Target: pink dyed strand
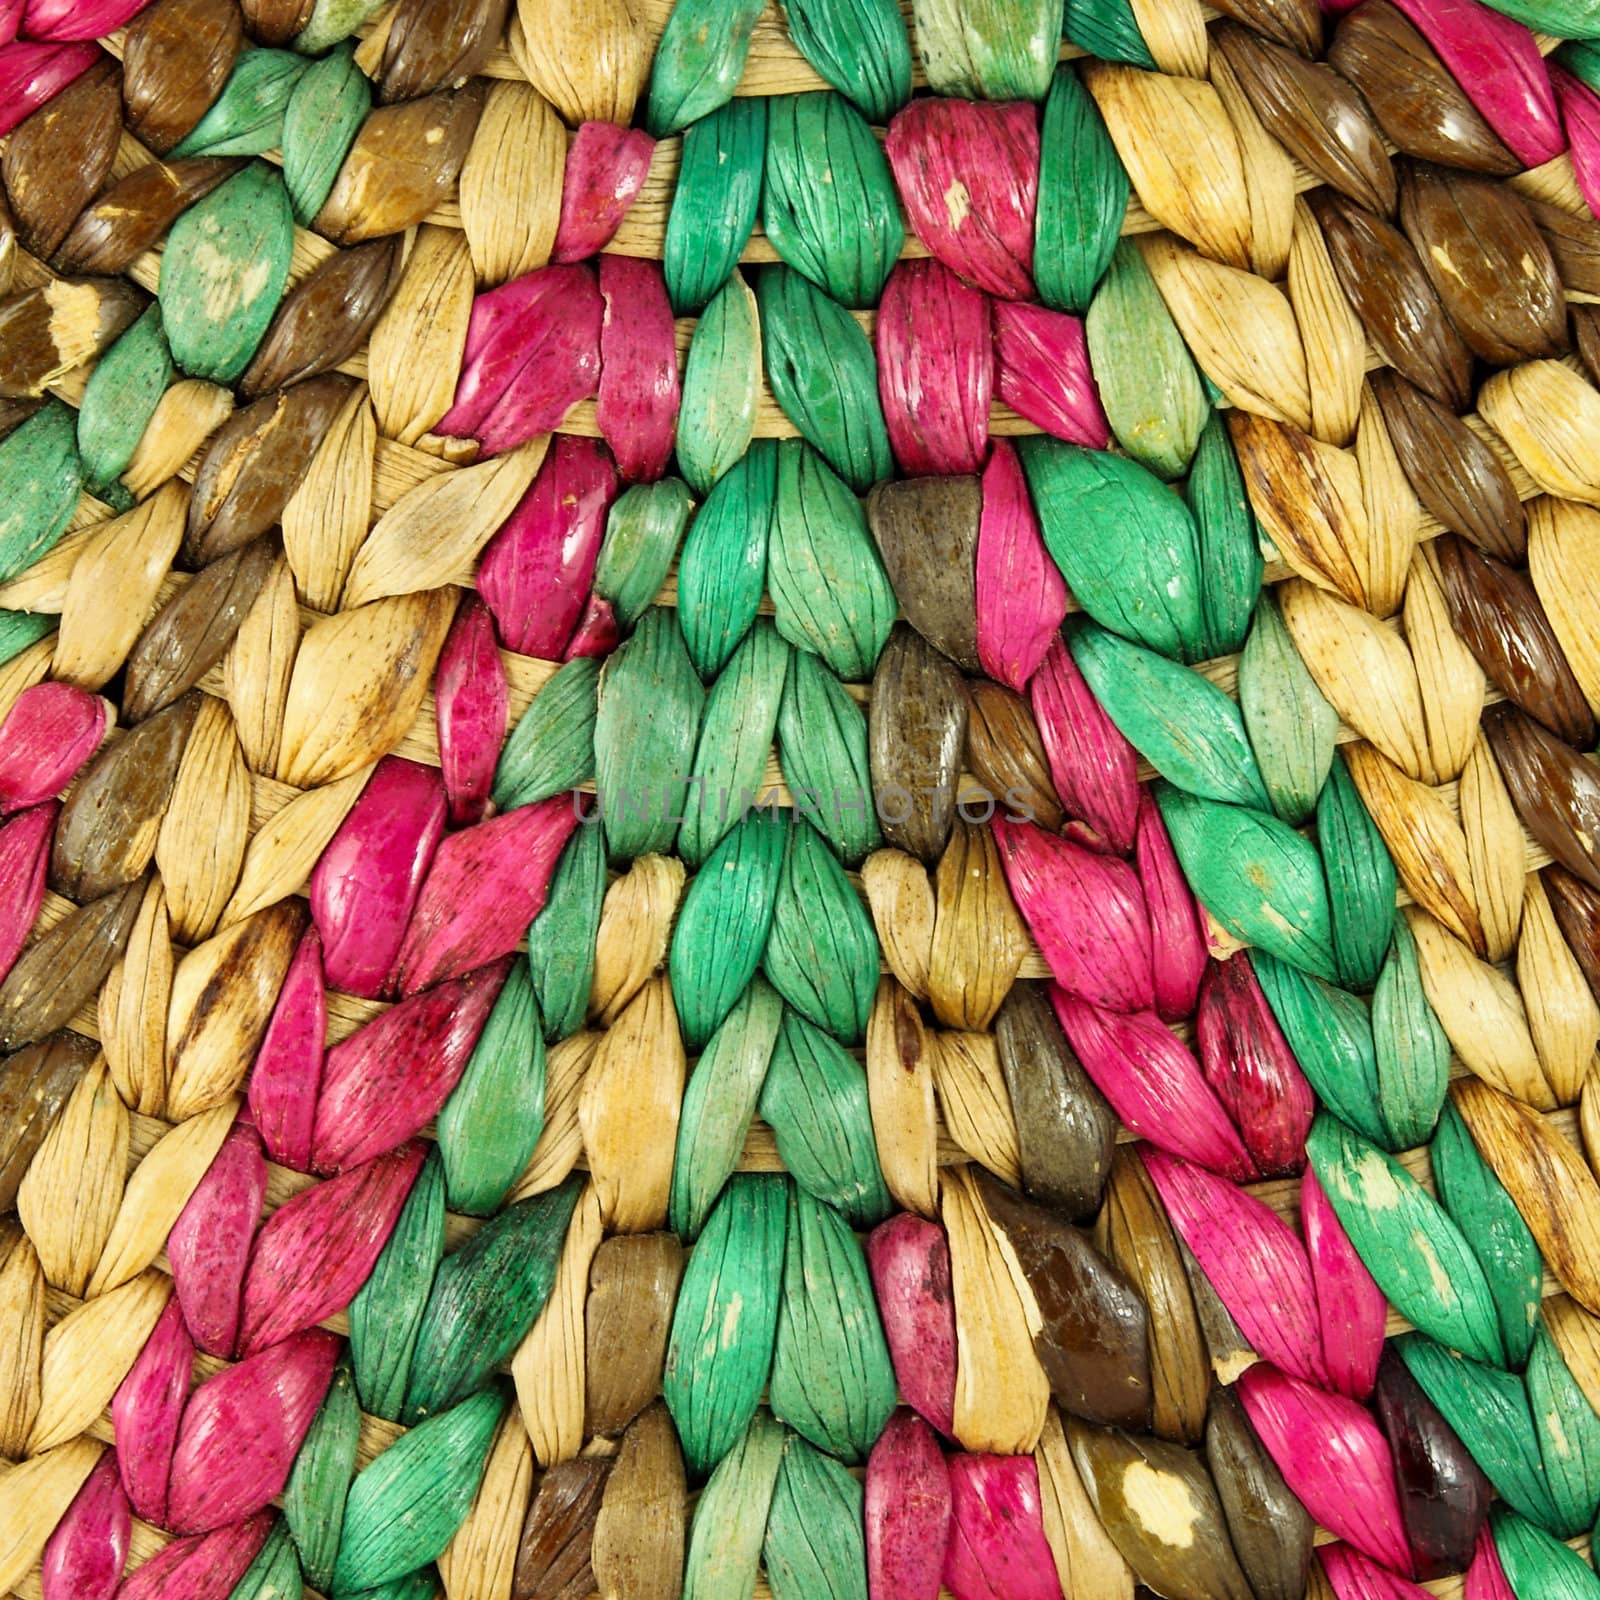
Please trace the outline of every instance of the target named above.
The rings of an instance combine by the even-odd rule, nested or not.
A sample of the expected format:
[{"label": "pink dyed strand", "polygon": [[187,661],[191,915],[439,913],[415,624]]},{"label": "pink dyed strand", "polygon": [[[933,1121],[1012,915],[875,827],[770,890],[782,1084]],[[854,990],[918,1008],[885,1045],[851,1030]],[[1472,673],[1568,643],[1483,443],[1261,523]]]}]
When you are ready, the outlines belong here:
[{"label": "pink dyed strand", "polygon": [[[890,124],[884,147],[913,230],[935,257],[977,287],[1004,299],[1024,300],[1033,296],[1032,263],[1040,149],[1036,107],[1028,103],[995,103],[932,96],[913,100]],[[958,205],[950,203],[953,192],[963,197]]]},{"label": "pink dyed strand", "polygon": [[204,1177],[198,1184],[170,1232],[167,1247],[176,1296],[196,1345],[206,1353],[226,1358],[232,1355],[237,1338],[242,1284],[267,1188],[267,1170],[258,1133],[251,1124],[236,1122]]},{"label": "pink dyed strand", "polygon": [[1315,1112],[1315,1099],[1256,979],[1247,954],[1241,951],[1208,965],[1201,979],[1195,1030],[1197,1047],[1205,1077],[1237,1126],[1247,1149],[1264,1176],[1293,1175],[1305,1166],[1304,1146]]},{"label": "pink dyed strand", "polygon": [[1086,1071],[1122,1121],[1132,1131],[1159,1147],[1239,1183],[1253,1181],[1258,1175],[1236,1131],[1187,1048],[1153,1012],[1121,1013],[1100,1009],[1052,985],[1051,1000],[1066,1035]]},{"label": "pink dyed strand", "polygon": [[982,479],[982,508],[976,560],[977,645],[980,660],[987,675],[1023,694],[1056,638],[1067,611],[1067,587],[1044,545],[1015,449],[1007,440],[995,440]]},{"label": "pink dyed strand", "polygon": [[604,304],[596,419],[602,436],[610,447],[622,477],[629,482],[654,482],[664,474],[673,452],[681,394],[674,319],[661,267],[650,259],[605,254],[599,262],[599,285]]},{"label": "pink dyed strand", "polygon": [[119,1477],[115,1450],[108,1450],[94,1467],[45,1546],[39,1575],[43,1600],[111,1600],[123,1575],[131,1538],[131,1508]]},{"label": "pink dyed strand", "polygon": [[61,93],[101,58],[102,52],[93,43],[45,43],[20,39],[0,47],[0,138],[9,133],[34,112]]},{"label": "pink dyed strand", "polygon": [[533,484],[485,549],[477,576],[478,590],[494,616],[501,643],[512,652],[558,661],[583,616],[604,534],[607,514],[620,484],[607,447],[600,441],[562,434],[555,439]]},{"label": "pink dyed strand", "polygon": [[122,1483],[135,1512],[146,1522],[165,1524],[171,1459],[188,1392],[194,1357],[194,1347],[175,1296],[169,1301],[150,1336],[115,1393],[110,1406],[114,1431],[119,1442],[117,1461]]},{"label": "pink dyed strand", "polygon": [[888,277],[878,309],[875,334],[879,390],[891,446],[902,473],[913,476],[975,473],[981,468],[989,434],[989,415],[995,377],[989,299],[936,259],[915,259],[898,262]]},{"label": "pink dyed strand", "polygon": [[1046,433],[1060,439],[1095,449],[1106,449],[1111,435],[1094,380],[1083,325],[1078,317],[1036,305],[998,301],[993,308],[998,394],[1002,401]]},{"label": "pink dyed strand", "polygon": [[168,1503],[168,1527],[181,1534],[204,1533],[234,1523],[262,1509],[282,1491],[298,1449],[327,1390],[343,1342],[338,1335],[314,1327],[287,1338],[214,1375],[195,1391],[187,1405],[173,1456]]},{"label": "pink dyed strand", "polygon": [[1033,1456],[957,1455],[948,1461],[952,1510],[950,1540],[945,1554],[944,1581],[957,1600],[1063,1600],[1054,1562],[1044,1531],[1037,1468]]},{"label": "pink dyed strand", "polygon": [[251,1072],[248,1088],[249,1107],[271,1160],[299,1171],[310,1170],[316,1109],[320,1093],[327,1024],[327,1010],[321,939],[314,924],[306,930],[293,958]]},{"label": "pink dyed strand", "polygon": [[1389,1304],[1343,1229],[1314,1172],[1307,1166],[1301,1185],[1301,1221],[1317,1296],[1325,1364],[1330,1385],[1354,1399],[1365,1401],[1372,1393],[1383,1348]]},{"label": "pink dyed strand", "polygon": [[646,132],[600,121],[582,122],[569,144],[564,173],[558,229],[551,253],[552,263],[570,264],[598,254],[609,244],[642,189],[650,167],[655,142]]},{"label": "pink dyed strand", "polygon": [[173,1540],[124,1580],[116,1600],[230,1600],[232,1592],[264,1544],[276,1517],[271,1511],[261,1511],[248,1518],[203,1535]]},{"label": "pink dyed strand", "polygon": [[1150,923],[1138,877],[1126,863],[1075,844],[1028,823],[1012,822],[997,814],[991,823],[1013,899],[1059,985],[1069,993],[1095,1005],[1122,1012],[1142,1011],[1152,1006],[1154,995]]},{"label": "pink dyed strand", "polygon": [[1560,154],[1566,143],[1551,86],[1551,75],[1530,29],[1474,0],[1394,0],[1400,10],[1426,38],[1459,85],[1506,146],[1528,167],[1538,166]]},{"label": "pink dyed strand", "polygon": [[1124,856],[1133,849],[1140,796],[1137,753],[1101,708],[1073,660],[1062,638],[1055,637],[1029,684],[1029,697],[1058,796],[1069,815],[1087,824],[1111,851]]},{"label": "pink dyed strand", "polygon": [[1395,1571],[1410,1572],[1411,1561],[1389,1447],[1377,1423],[1366,1409],[1344,1396],[1317,1388],[1260,1362],[1243,1374],[1236,1388],[1254,1428],[1292,1490],[1318,1522],[1374,1560]]},{"label": "pink dyed strand", "polygon": [[1156,1012],[1167,1022],[1183,1021],[1194,1013],[1200,984],[1209,960],[1199,909],[1191,893],[1149,789],[1142,791],[1135,844],[1135,863],[1151,925],[1155,1005]]},{"label": "pink dyed strand", "polygon": [[390,755],[377,764],[362,793],[324,851],[312,873],[309,890],[311,912],[322,941],[322,955],[328,983],[336,989],[370,999],[379,997],[389,985],[404,933],[445,826],[447,802],[439,769]]},{"label": "pink dyed strand", "polygon": [[485,456],[498,454],[559,427],[575,404],[594,395],[600,376],[601,297],[592,272],[584,265],[553,265],[526,275],[477,297],[472,311],[455,402],[433,431],[448,437],[476,437]]},{"label": "pink dyed strand", "polygon": [[434,682],[435,709],[441,769],[452,827],[480,821],[485,812],[500,749],[506,735],[509,713],[509,686],[489,610],[477,593],[470,593],[460,603],[439,661]]},{"label": "pink dyed strand", "polygon": [[239,1350],[242,1356],[254,1355],[344,1309],[369,1274],[396,1221],[427,1151],[421,1141],[414,1142],[300,1193],[275,1212],[258,1232],[243,1291]]},{"label": "pink dyed strand", "polygon": [[948,1242],[943,1230],[934,1223],[903,1212],[878,1226],[867,1238],[866,1255],[901,1395],[926,1421],[948,1437],[953,1431],[956,1366],[956,1335]]},{"label": "pink dyed strand", "polygon": [[49,681],[32,686],[17,697],[0,728],[0,816],[47,801],[61,793],[103,740],[111,721],[110,703],[71,684]]},{"label": "pink dyed strand", "polygon": [[436,853],[407,930],[398,963],[400,994],[408,996],[444,980],[462,977],[511,953],[525,936],[528,925],[543,907],[550,877],[578,818],[571,795],[562,794],[537,804],[520,807],[447,837]]},{"label": "pink dyed strand", "polygon": [[868,1590],[874,1600],[938,1600],[951,1521],[951,1490],[949,1472],[934,1433],[926,1421],[911,1411],[900,1410],[892,1417],[868,1457],[865,1479],[864,1508]]},{"label": "pink dyed strand", "polygon": [[394,1149],[420,1131],[438,1111],[461,1076],[511,964],[507,957],[464,978],[443,982],[396,1005],[357,1030],[327,1053],[315,1122],[312,1166],[321,1173],[342,1172]]},{"label": "pink dyed strand", "polygon": [[19,813],[0,826],[0,980],[10,971],[32,931],[43,903],[51,848],[60,803],[52,801]]},{"label": "pink dyed strand", "polygon": [[1316,1288],[1306,1253],[1292,1229],[1269,1207],[1221,1178],[1157,1149],[1145,1149],[1142,1158],[1173,1223],[1250,1345],[1264,1358],[1297,1377],[1318,1385],[1326,1382]]}]

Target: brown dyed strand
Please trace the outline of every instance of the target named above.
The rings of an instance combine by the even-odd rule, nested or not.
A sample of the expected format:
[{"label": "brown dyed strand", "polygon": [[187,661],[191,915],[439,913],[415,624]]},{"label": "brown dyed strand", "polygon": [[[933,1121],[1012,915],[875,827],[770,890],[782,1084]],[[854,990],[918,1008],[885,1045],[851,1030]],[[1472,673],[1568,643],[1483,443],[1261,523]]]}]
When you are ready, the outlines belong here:
[{"label": "brown dyed strand", "polygon": [[244,31],[240,8],[229,0],[155,0],[130,23],[123,46],[124,116],[131,134],[159,156],[167,152],[192,130],[222,92],[243,43]]},{"label": "brown dyed strand", "polygon": [[872,769],[880,784],[887,781],[907,793],[907,804],[884,808],[883,825],[886,841],[932,864],[941,856],[955,811],[951,801],[967,740],[970,694],[958,668],[911,626],[897,624],[878,662],[869,709],[869,741]]},{"label": "brown dyed strand", "polygon": [[1555,260],[1522,200],[1503,184],[1415,161],[1400,165],[1400,221],[1451,320],[1477,358],[1498,366],[1561,354],[1567,347],[1564,295]]},{"label": "brown dyed strand", "polygon": [[1390,369],[1375,372],[1369,380],[1394,452],[1419,500],[1445,527],[1502,560],[1520,560],[1525,556],[1527,537],[1522,503],[1498,454],[1456,415]]},{"label": "brown dyed strand", "polygon": [[1471,400],[1469,352],[1448,318],[1411,244],[1397,228],[1343,196],[1319,190],[1309,197],[1345,294],[1380,356],[1399,373],[1442,404],[1459,413]]},{"label": "brown dyed strand", "polygon": [[867,497],[868,523],[908,622],[934,647],[968,673],[981,671],[976,642],[975,558],[981,503],[978,481],[970,476],[911,479],[877,485]]},{"label": "brown dyed strand", "polygon": [[1504,145],[1416,27],[1388,0],[1368,0],[1341,16],[1327,52],[1327,61],[1360,92],[1388,139],[1403,153],[1423,160],[1503,177],[1519,172],[1522,164]]},{"label": "brown dyed strand", "polygon": [[351,379],[331,373],[266,395],[237,411],[212,435],[195,475],[184,542],[185,559],[199,566],[241,548],[279,523],[327,431],[353,391]]}]

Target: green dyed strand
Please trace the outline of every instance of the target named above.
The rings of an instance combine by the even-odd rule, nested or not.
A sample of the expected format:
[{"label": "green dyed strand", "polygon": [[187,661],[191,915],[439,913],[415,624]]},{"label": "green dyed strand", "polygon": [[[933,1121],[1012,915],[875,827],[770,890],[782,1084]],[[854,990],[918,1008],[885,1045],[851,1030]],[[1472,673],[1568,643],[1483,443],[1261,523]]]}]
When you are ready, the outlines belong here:
[{"label": "green dyed strand", "polygon": [[294,239],[294,224],[287,191],[279,170],[257,160],[215,189],[178,218],[168,235],[161,263],[159,297],[167,339],[175,364],[189,375],[230,387],[246,369],[269,325],[287,286]]},{"label": "green dyed strand", "polygon": [[719,109],[687,129],[663,246],[663,273],[672,305],[679,316],[704,309],[733,273],[752,234],[760,203],[768,133],[768,104],[763,98],[741,98]]},{"label": "green dyed strand", "polygon": [[1035,232],[1034,275],[1041,302],[1055,309],[1081,315],[1087,310],[1116,250],[1128,203],[1131,185],[1097,108],[1073,65],[1064,63],[1056,67],[1044,108]]},{"label": "green dyed strand", "polygon": [[844,1219],[832,1207],[797,1188],[790,1195],[782,1303],[779,1315],[770,1387],[773,1413],[820,1448],[848,1462],[863,1461],[895,1408],[895,1377],[862,1249]]},{"label": "green dyed strand", "polygon": [[295,1546],[283,1521],[279,1519],[273,1526],[260,1550],[229,1594],[228,1600],[300,1600],[305,1590]]},{"label": "green dyed strand", "polygon": [[690,882],[674,926],[669,954],[669,974],[673,997],[686,1044],[692,1050],[704,1045],[730,1014],[758,970],[768,939],[789,835],[788,812],[755,808],[736,822],[714,848]]},{"label": "green dyed strand", "polygon": [[1373,994],[1371,1012],[1380,1088],[1380,1113],[1387,1132],[1386,1147],[1396,1151],[1417,1147],[1431,1137],[1448,1089],[1450,1044],[1427,999],[1421,976],[1415,940],[1403,915],[1393,914],[1391,944]]},{"label": "green dyed strand", "polygon": [[866,1230],[885,1218],[894,1209],[877,1158],[865,1072],[836,1040],[791,1010],[785,1013],[761,1095],[760,1114],[773,1130],[780,1158],[800,1189],[842,1212],[852,1225]]},{"label": "green dyed strand", "polygon": [[773,265],[762,270],[757,289],[765,369],[775,400],[803,435],[857,494],[892,475],[894,466],[879,395],[876,355],[863,329],[847,310],[792,268]]},{"label": "green dyed strand", "polygon": [[1397,1338],[1394,1346],[1423,1390],[1453,1428],[1499,1494],[1512,1508],[1558,1538],[1571,1537],[1581,1529],[1564,1523],[1548,1483],[1525,1384],[1517,1375],[1463,1354],[1419,1332]]},{"label": "green dyed strand", "polygon": [[445,1190],[442,1153],[435,1147],[429,1153],[371,1274],[352,1300],[349,1309],[351,1355],[362,1410],[390,1421],[400,1420],[414,1350],[436,1269],[444,1254]]},{"label": "green dyed strand", "polygon": [[1201,433],[1184,491],[1199,533],[1203,627],[1201,654],[1206,660],[1233,653],[1244,644],[1262,584],[1264,568],[1257,524],[1245,490],[1233,447],[1221,416],[1213,411]]},{"label": "green dyed strand", "polygon": [[912,82],[911,48],[904,19],[894,0],[786,0],[783,10],[791,39],[820,76],[852,101],[872,125],[886,125],[910,97]]},{"label": "green dyed strand", "polygon": [[1118,242],[1085,317],[1085,335],[1101,403],[1116,440],[1134,460],[1163,479],[1178,479],[1188,469],[1212,410],[1198,371],[1134,240]]},{"label": "green dyed strand", "polygon": [[280,147],[283,141],[285,111],[293,92],[309,64],[299,53],[273,49],[246,49],[240,53],[221,93],[192,130],[170,151],[170,158],[255,156]]},{"label": "green dyed strand", "polygon": [[749,1600],[756,1584],[772,1498],[784,1452],[784,1429],[766,1412],[753,1415],[736,1442],[717,1465],[697,1503],[689,1538],[682,1600]]},{"label": "green dyed strand", "polygon": [[763,1558],[775,1600],[867,1600],[866,1567],[862,1485],[837,1461],[819,1451],[793,1433],[786,1440],[766,1526]]},{"label": "green dyed strand", "polygon": [[1396,1161],[1326,1112],[1318,1113],[1307,1142],[1307,1158],[1359,1255],[1393,1306],[1419,1329],[1456,1351],[1498,1366],[1505,1357],[1493,1295],[1467,1240],[1442,1206]]},{"label": "green dyed strand", "polygon": [[151,304],[96,363],[85,388],[77,419],[77,440],[82,469],[91,491],[104,498],[122,487],[116,482],[128,464],[175,372],[162,327],[160,305]]},{"label": "green dyed strand", "polygon": [[516,1202],[485,1223],[463,1246],[440,1262],[419,1331],[401,1420],[409,1426],[445,1410],[484,1385],[509,1358],[549,1298],[566,1232],[584,1180],[574,1175],[557,1189]]},{"label": "green dyed strand", "polygon": [[764,8],[765,0],[677,0],[656,48],[649,87],[645,126],[658,139],[710,114],[731,100],[745,67],[753,29]]},{"label": "green dyed strand", "polygon": [[1569,39],[1557,48],[1549,58],[1552,62],[1563,67],[1594,91],[1600,94],[1600,45],[1593,40]]},{"label": "green dyed strand", "polygon": [[1129,0],[1066,0],[1064,28],[1067,38],[1090,55],[1103,60],[1119,62],[1149,70],[1156,70],[1157,64],[1140,32]]},{"label": "green dyed strand", "polygon": [[1368,1010],[1358,997],[1303,972],[1261,950],[1250,951],[1251,966],[1294,1055],[1319,1098],[1356,1131],[1381,1147],[1387,1133],[1380,1114],[1378,1068]]},{"label": "green dyed strand", "polygon": [[[1312,816],[1333,764],[1339,717],[1314,683],[1290,637],[1272,595],[1262,595],[1238,663],[1238,699],[1246,730],[1275,815],[1296,828]],[[1391,920],[1392,898],[1384,922]],[[1336,955],[1338,929],[1335,921]]]},{"label": "green dyed strand", "polygon": [[325,1593],[331,1585],[341,1537],[347,1493],[354,1474],[361,1419],[360,1402],[351,1365],[347,1359],[336,1367],[331,1384],[297,1455],[283,1494],[284,1517],[307,1582],[315,1589]]},{"label": "green dyed strand", "polygon": [[[528,963],[518,960],[510,970],[461,1078],[437,1116],[437,1139],[444,1161],[448,1209],[474,1216],[486,1216],[497,1208],[526,1167],[544,1125],[546,1069],[543,1029]],[[598,829],[579,829],[579,833],[598,835]]]},{"label": "green dyed strand", "polygon": [[55,546],[71,518],[86,480],[77,449],[74,412],[52,395],[40,409],[0,441],[0,582],[6,582],[31,566]]},{"label": "green dyed strand", "polygon": [[371,110],[371,85],[365,74],[355,65],[353,47],[343,47],[310,66],[294,86],[284,114],[282,134],[283,173],[296,223],[308,227],[328,198],[339,170]]},{"label": "green dyed strand", "polygon": [[693,799],[687,799],[677,845],[679,855],[690,867],[697,869],[728,830],[760,799],[792,649],[764,617],[751,629],[706,697],[694,763]]},{"label": "green dyed strand", "polygon": [[820,835],[806,822],[795,823],[774,909],[772,928],[763,960],[763,970],[775,989],[807,1020],[848,1044],[861,1040],[878,983],[880,951],[871,920],[838,861]]},{"label": "green dyed strand", "polygon": [[357,1476],[350,1490],[332,1590],[334,1596],[352,1595],[404,1577],[439,1557],[461,1526],[477,1494],[488,1452],[506,1405],[506,1393],[496,1384],[410,1429]]},{"label": "green dyed strand", "polygon": [[670,1197],[669,1219],[672,1230],[691,1242],[698,1236],[711,1210],[738,1165],[769,1066],[783,1014],[782,1000],[762,978],[754,977],[710,1039],[687,1083],[680,1115]]},{"label": "green dyed strand", "polygon": [[769,537],[777,493],[778,442],[774,440],[753,440],[747,453],[715,481],[684,542],[678,573],[678,600],[683,637],[690,656],[704,680],[719,673],[756,618],[766,582]]},{"label": "green dyed strand", "polygon": [[689,1256],[676,1303],[663,1376],[663,1395],[678,1430],[690,1472],[704,1476],[735,1446],[755,1413],[770,1370],[782,1281],[788,1181],[783,1175],[738,1173],[730,1179]]},{"label": "green dyed strand", "polygon": [[1600,37],[1600,5],[1594,0],[1497,0],[1494,9],[1536,31],[1567,39],[1590,40]]},{"label": "green dyed strand", "polygon": [[1335,761],[1317,807],[1317,835],[1327,877],[1335,952],[1341,984],[1356,990],[1371,990],[1378,978],[1390,945],[1397,886],[1396,872],[1385,842],[1368,812],[1343,761]]},{"label": "green dyed strand", "polygon": [[24,650],[56,630],[59,618],[51,614],[0,611],[0,664],[10,661]]},{"label": "green dyed strand", "polygon": [[1134,461],[1037,435],[1018,440],[1018,449],[1047,549],[1085,613],[1110,631],[1177,661],[1199,660],[1204,650],[1197,529],[1187,507],[1161,481]]},{"label": "green dyed strand", "polygon": [[347,1600],[438,1600],[441,1590],[439,1574],[431,1562],[409,1573],[349,1596]]},{"label": "green dyed strand", "polygon": [[811,93],[776,97],[770,103],[762,209],[764,232],[781,258],[842,305],[869,308],[877,303],[888,275],[902,251],[905,237],[898,196],[882,147],[859,112],[836,93]]},{"label": "green dyed strand", "polygon": [[1548,1330],[1540,1323],[1536,1328],[1525,1377],[1531,1415],[1539,1441],[1545,1474],[1562,1527],[1582,1530],[1593,1524],[1600,1505],[1600,1419],[1577,1383]]},{"label": "green dyed strand", "polygon": [[1191,795],[1159,780],[1152,791],[1189,886],[1210,914],[1237,939],[1284,960],[1309,975],[1331,981],[1337,976],[1326,884],[1320,856],[1315,846],[1275,817],[1239,806],[1224,805]]},{"label": "green dyed strand", "polygon": [[898,603],[859,500],[816,451],[803,441],[783,440],[778,447],[775,509],[770,531],[766,574],[778,633],[798,648],[814,652],[844,681],[861,681],[872,675],[893,626]]},{"label": "green dyed strand", "polygon": [[1447,1099],[1430,1147],[1432,1172],[1439,1199],[1469,1243],[1483,1271],[1495,1303],[1504,1347],[1511,1365],[1519,1369],[1527,1362],[1539,1321],[1544,1265],[1535,1238],[1497,1177],[1482,1158],[1462,1117]]},{"label": "green dyed strand", "polygon": [[692,502],[686,483],[670,476],[650,484],[633,485],[614,501],[608,514],[606,531],[593,578],[594,592],[610,603],[621,628],[629,629],[655,599],[667,577],[690,518]]},{"label": "green dyed strand", "polygon": [[611,855],[624,859],[669,851],[682,818],[706,694],[684,647],[675,608],[651,607],[631,638],[609,657],[601,671],[594,734],[594,768],[601,812]]},{"label": "green dyed strand", "polygon": [[314,0],[309,19],[292,42],[296,50],[309,55],[319,55],[356,32],[364,22],[381,8],[386,0]]},{"label": "green dyed strand", "polygon": [[853,866],[883,842],[873,801],[866,713],[821,658],[801,649],[791,654],[777,725],[779,762],[799,813],[817,828],[844,862]]},{"label": "green dyed strand", "polygon": [[517,722],[500,753],[491,794],[497,809],[503,812],[577,788],[595,777],[595,724],[601,660],[581,656],[559,667]]},{"label": "green dyed strand", "polygon": [[1600,1577],[1584,1558],[1561,1541],[1505,1506],[1494,1506],[1490,1513],[1490,1524],[1497,1554],[1517,1600],[1600,1600]]},{"label": "green dyed strand", "polygon": [[912,0],[918,49],[930,87],[938,94],[973,99],[1008,100],[1037,100],[1045,97],[1059,50],[1063,8],[1053,0]]},{"label": "green dyed strand", "polygon": [[606,887],[605,839],[600,827],[586,824],[573,833],[552,876],[544,907],[529,925],[527,961],[544,1038],[548,1043],[566,1038],[583,1026],[593,982],[596,943]]},{"label": "green dyed strand", "polygon": [[677,462],[685,478],[696,493],[706,496],[724,474],[732,471],[752,446],[762,360],[760,326],[755,297],[740,274],[735,271],[712,299],[694,330],[685,364],[676,440]]},{"label": "green dyed strand", "polygon": [[1266,809],[1270,801],[1238,705],[1211,682],[1189,668],[1125,640],[1093,624],[1079,624],[1066,634],[1072,656],[1106,713],[1132,745],[1163,776],[1185,791],[1211,800]]}]

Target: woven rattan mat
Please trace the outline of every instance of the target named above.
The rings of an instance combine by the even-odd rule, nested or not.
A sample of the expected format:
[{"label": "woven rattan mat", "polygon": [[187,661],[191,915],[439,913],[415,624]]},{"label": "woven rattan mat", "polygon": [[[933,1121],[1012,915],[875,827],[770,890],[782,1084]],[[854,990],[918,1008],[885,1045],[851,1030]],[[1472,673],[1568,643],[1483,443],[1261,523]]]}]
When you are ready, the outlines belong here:
[{"label": "woven rattan mat", "polygon": [[0,0],[0,1592],[29,1600],[583,1600],[1134,1600],[1598,1600],[1588,1541],[1600,1500],[1600,773],[1600,44],[1600,11],[1564,0],[1229,0],[461,0]]}]

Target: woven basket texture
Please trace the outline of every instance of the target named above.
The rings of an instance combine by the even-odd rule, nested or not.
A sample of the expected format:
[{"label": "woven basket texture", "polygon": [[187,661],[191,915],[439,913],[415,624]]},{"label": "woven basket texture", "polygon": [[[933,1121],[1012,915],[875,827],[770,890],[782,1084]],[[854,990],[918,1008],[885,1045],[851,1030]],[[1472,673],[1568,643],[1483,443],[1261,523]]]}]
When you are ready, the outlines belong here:
[{"label": "woven basket texture", "polygon": [[0,0],[0,1593],[21,1600],[584,1600],[1416,1600],[1600,1600],[1590,1549],[1600,1471],[1600,45],[1593,0],[1227,0],[327,0]]}]

